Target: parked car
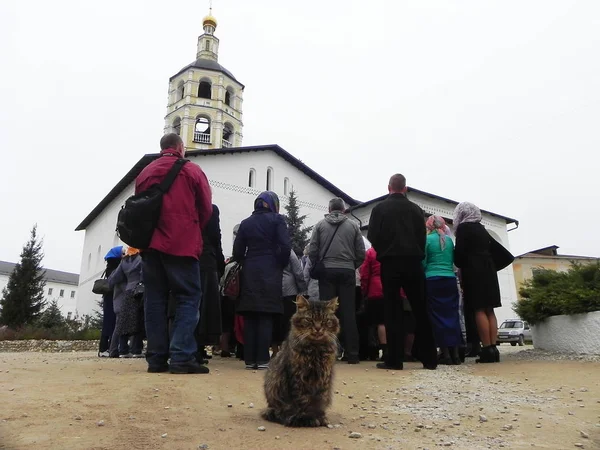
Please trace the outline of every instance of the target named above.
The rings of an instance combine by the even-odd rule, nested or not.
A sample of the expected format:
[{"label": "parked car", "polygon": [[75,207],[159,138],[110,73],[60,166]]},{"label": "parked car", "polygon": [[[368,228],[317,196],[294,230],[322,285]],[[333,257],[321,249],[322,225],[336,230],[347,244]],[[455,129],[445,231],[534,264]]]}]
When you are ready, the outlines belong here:
[{"label": "parked car", "polygon": [[513,346],[520,345],[518,346],[523,346],[526,341],[532,341],[531,329],[528,323],[519,319],[510,319],[504,321],[500,326],[498,330],[498,341],[495,345],[499,345],[504,342],[509,342]]}]

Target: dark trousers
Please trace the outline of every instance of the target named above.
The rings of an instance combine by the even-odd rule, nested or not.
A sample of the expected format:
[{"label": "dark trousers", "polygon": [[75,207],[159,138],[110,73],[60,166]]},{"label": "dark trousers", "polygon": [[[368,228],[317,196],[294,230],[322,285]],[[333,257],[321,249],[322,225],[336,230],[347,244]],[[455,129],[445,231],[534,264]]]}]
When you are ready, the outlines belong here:
[{"label": "dark trousers", "polygon": [[221,298],[219,290],[219,281],[217,271],[208,271],[200,270],[200,275],[202,290],[202,300],[200,306],[200,317],[195,332],[195,337],[199,355],[203,357],[205,345],[217,343],[222,332],[221,321],[222,323],[221,312]]},{"label": "dark trousers", "polygon": [[142,332],[129,335],[123,335],[119,337],[119,355],[125,355],[130,353],[133,354],[141,354],[143,347]]},{"label": "dark trousers", "polygon": [[[201,288],[198,260],[190,257],[180,257],[166,254],[155,251],[149,251],[142,254],[143,259],[142,274],[145,287],[145,321],[147,340],[147,347],[146,360],[150,366],[162,366],[166,364],[170,355],[171,363],[183,363],[194,359],[197,348],[194,334],[199,318],[199,307],[201,299]],[[175,302],[175,315],[172,328],[172,337],[169,342],[168,320],[167,316],[169,293],[173,295]]]},{"label": "dark trousers", "polygon": [[266,313],[247,313],[244,317],[244,360],[247,365],[258,364],[265,364],[269,362],[270,358],[269,349],[271,345],[273,330],[273,315]]},{"label": "dark trousers", "polygon": [[359,355],[359,339],[356,318],[356,305],[355,301],[356,289],[356,277],[355,270],[349,269],[333,269],[326,268],[319,281],[319,290],[320,300],[327,301],[335,297],[338,297],[339,306],[338,311],[340,317],[341,327],[341,341],[344,347],[344,355],[350,359],[357,359]]},{"label": "dark trousers", "polygon": [[109,343],[115,328],[116,320],[116,316],[114,312],[113,305],[113,294],[105,294],[103,297],[102,307],[103,309],[103,319],[101,336],[99,346],[99,352],[101,353],[107,351],[109,348]]},{"label": "dark trousers", "polygon": [[425,277],[421,261],[410,259],[390,259],[381,262],[381,278],[383,286],[387,345],[388,352],[386,362],[389,366],[401,368],[403,364],[406,331],[403,317],[404,313],[403,302],[400,296],[400,289],[403,288],[410,303],[416,324],[414,348],[413,354],[425,365],[435,367],[437,363],[437,355],[431,323],[427,309],[425,291]]}]

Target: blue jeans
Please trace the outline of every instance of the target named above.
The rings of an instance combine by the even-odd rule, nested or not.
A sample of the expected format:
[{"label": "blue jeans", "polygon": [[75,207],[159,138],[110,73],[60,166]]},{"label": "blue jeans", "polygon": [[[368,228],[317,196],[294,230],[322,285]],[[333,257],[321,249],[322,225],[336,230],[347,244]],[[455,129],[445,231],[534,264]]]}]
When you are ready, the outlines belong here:
[{"label": "blue jeans", "polygon": [[[147,339],[147,346],[146,359],[150,367],[166,366],[169,356],[172,364],[184,363],[194,359],[197,348],[194,334],[199,318],[199,308],[201,300],[201,284],[199,274],[199,261],[193,258],[169,255],[155,251],[149,251],[142,254],[143,261],[142,272],[143,281],[145,288],[145,323]],[[169,336],[167,312],[169,293],[175,298],[176,304],[175,318],[173,324],[172,337],[169,343]]]}]

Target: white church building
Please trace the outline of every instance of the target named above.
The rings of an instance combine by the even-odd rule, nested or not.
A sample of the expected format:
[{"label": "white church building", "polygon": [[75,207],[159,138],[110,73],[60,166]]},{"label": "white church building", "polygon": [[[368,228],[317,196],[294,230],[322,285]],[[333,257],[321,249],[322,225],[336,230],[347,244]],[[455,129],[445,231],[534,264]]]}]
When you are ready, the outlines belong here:
[{"label": "white church building", "polygon": [[[340,196],[351,210],[352,217],[360,223],[365,233],[371,209],[381,198],[364,203],[355,200],[278,145],[242,147],[242,99],[245,86],[218,62],[219,41],[214,34],[217,24],[215,17],[208,16],[203,19],[204,32],[198,39],[196,60],[179,71],[169,80],[169,96],[164,132],[177,132],[183,139],[186,149],[186,158],[200,166],[208,177],[213,196],[213,201],[220,209],[224,254],[231,255],[234,229],[252,212],[254,199],[262,191],[271,190],[279,194],[283,210],[292,189],[298,194],[301,215],[307,215],[306,225],[316,224],[327,212],[329,199]],[[133,195],[135,177],[159,154],[150,154],[142,157],[75,229],[85,232],[77,305],[78,315],[91,314],[97,307],[98,296],[90,292],[94,281],[102,275],[105,267],[104,256],[112,246],[122,245],[115,231],[118,211],[129,196]],[[454,201],[412,189],[408,196],[430,214],[439,214],[451,219]],[[508,247],[507,225],[518,222],[512,219],[485,212],[485,224],[504,245]],[[512,268],[500,274],[502,295],[507,305],[517,299]]]}]

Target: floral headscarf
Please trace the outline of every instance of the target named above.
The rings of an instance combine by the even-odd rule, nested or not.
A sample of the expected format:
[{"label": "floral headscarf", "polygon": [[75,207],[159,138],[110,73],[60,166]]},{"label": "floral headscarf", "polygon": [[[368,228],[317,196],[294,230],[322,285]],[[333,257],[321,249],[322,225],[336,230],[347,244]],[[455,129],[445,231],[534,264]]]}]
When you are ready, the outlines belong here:
[{"label": "floral headscarf", "polygon": [[439,236],[441,249],[444,250],[446,246],[446,236],[449,236],[449,228],[446,224],[444,219],[439,216],[432,215],[427,219],[426,223],[426,227],[429,233],[437,231]]},{"label": "floral headscarf", "polygon": [[477,206],[472,203],[468,202],[461,202],[456,208],[454,212],[453,223],[455,231],[460,224],[469,222],[472,223],[479,223],[482,219],[482,215],[480,210]]},{"label": "floral headscarf", "polygon": [[269,191],[264,191],[257,197],[254,203],[254,209],[257,210],[263,208],[268,209],[272,212],[279,213],[280,205],[279,198],[275,192]]}]

